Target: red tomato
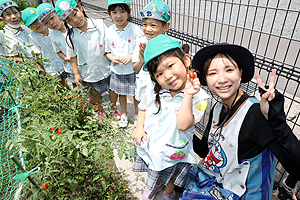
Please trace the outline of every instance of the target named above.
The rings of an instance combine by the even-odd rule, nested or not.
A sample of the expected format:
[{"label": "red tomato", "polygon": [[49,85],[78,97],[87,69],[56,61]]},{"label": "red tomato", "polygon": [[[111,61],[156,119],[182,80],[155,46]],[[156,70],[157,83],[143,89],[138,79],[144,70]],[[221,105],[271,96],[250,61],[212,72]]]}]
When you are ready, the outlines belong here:
[{"label": "red tomato", "polygon": [[43,185],[43,187],[41,187],[41,190],[45,190],[46,189]]},{"label": "red tomato", "polygon": [[46,183],[42,186],[46,189],[48,189],[49,186],[48,183]]},{"label": "red tomato", "polygon": [[67,99],[69,100],[73,99],[71,97],[67,96]]},{"label": "red tomato", "polygon": [[193,78],[194,80],[195,76],[194,72],[190,70],[189,72],[189,76],[192,80]]},{"label": "red tomato", "polygon": [[55,130],[56,128],[57,127],[54,127],[50,128],[50,130]]},{"label": "red tomato", "polygon": [[62,128],[58,128],[57,130],[58,134],[62,134],[61,129]]}]

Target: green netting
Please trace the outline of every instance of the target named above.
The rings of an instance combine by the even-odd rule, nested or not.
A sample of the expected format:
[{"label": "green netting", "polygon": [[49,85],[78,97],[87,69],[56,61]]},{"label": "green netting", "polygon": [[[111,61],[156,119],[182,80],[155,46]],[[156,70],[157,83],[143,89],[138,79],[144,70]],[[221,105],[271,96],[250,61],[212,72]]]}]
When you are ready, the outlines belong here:
[{"label": "green netting", "polygon": [[9,61],[4,58],[0,57],[0,102],[1,100],[0,109],[0,161],[1,165],[0,170],[0,199],[13,199],[18,198],[18,194],[22,188],[22,183],[18,180],[14,180],[13,177],[21,172],[17,167],[10,157],[13,156],[22,164],[23,168],[25,168],[25,166],[22,152],[18,152],[13,149],[9,150],[6,146],[7,141],[13,139],[20,130],[21,132],[20,113],[16,107],[18,103],[18,95],[19,87],[14,80],[14,76],[10,69],[12,69],[17,64]]}]

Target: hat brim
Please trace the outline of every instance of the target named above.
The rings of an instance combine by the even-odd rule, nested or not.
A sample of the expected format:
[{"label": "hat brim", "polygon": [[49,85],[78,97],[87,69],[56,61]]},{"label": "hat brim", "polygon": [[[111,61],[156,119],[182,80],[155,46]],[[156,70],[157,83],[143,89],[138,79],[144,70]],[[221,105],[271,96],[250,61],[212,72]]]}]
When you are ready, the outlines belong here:
[{"label": "hat brim", "polygon": [[203,75],[203,71],[204,63],[208,57],[214,54],[221,53],[225,53],[237,59],[239,62],[243,71],[242,72],[242,77],[241,81],[242,83],[246,83],[250,81],[253,77],[254,73],[254,59],[252,53],[247,49],[241,46],[232,44],[224,43],[215,43],[217,44],[210,45],[203,48],[198,51],[195,55],[192,62],[192,68],[193,68],[199,71],[199,73],[198,73],[200,81],[202,85],[206,86],[207,84],[205,80],[205,76]]},{"label": "hat brim", "polygon": [[[31,20],[26,21],[25,26],[27,27],[31,25],[31,24],[37,20],[38,20],[38,17],[34,18],[29,19]],[[24,21],[24,20],[23,19],[23,21]]]}]

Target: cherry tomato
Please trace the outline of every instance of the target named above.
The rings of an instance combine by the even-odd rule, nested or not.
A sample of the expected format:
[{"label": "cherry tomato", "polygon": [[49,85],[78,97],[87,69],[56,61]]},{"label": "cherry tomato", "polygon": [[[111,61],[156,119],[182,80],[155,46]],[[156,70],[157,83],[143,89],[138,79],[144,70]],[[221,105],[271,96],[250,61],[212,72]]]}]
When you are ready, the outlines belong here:
[{"label": "cherry tomato", "polygon": [[194,80],[195,76],[194,72],[190,70],[189,72],[189,76],[192,80],[193,78]]},{"label": "cherry tomato", "polygon": [[57,127],[54,127],[50,128],[50,130],[55,130],[56,128]]},{"label": "cherry tomato", "polygon": [[43,187],[41,187],[41,190],[45,190],[46,189],[43,185]]},{"label": "cherry tomato", "polygon": [[50,184],[46,183],[42,186],[46,189],[48,189],[49,185]]},{"label": "cherry tomato", "polygon": [[58,134],[62,134],[61,129],[62,128],[58,128],[57,130]]},{"label": "cherry tomato", "polygon": [[67,99],[69,100],[73,99],[71,97],[67,96]]},{"label": "cherry tomato", "polygon": [[54,134],[52,137],[52,140],[56,140],[57,138],[56,134],[55,136]]}]

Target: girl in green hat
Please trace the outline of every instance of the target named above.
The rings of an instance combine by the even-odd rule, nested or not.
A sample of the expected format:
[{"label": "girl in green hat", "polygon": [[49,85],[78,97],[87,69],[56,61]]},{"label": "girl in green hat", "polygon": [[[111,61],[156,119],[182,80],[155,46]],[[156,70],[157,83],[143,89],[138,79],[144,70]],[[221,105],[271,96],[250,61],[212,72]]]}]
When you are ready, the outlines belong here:
[{"label": "girl in green hat", "polygon": [[148,70],[155,87],[147,87],[147,91],[139,105],[139,110],[136,128],[133,136],[138,146],[135,153],[133,171],[136,172],[148,172],[147,187],[143,193],[142,198],[144,200],[152,199],[157,192],[165,185],[166,189],[163,195],[164,200],[175,200],[175,186],[183,187],[189,172],[191,165],[196,163],[196,159],[192,144],[192,139],[195,132],[194,124],[200,120],[210,99],[204,90],[200,88],[200,83],[196,73],[192,72],[187,75],[188,68],[191,62],[189,55],[182,52],[180,43],[165,35],[160,35],[148,41],[144,54],[145,60],[144,68]]},{"label": "girl in green hat", "polygon": [[83,7],[74,0],[58,0],[55,5],[56,12],[60,20],[64,22],[68,30],[67,37],[67,56],[70,57],[76,84],[79,85],[90,87],[90,98],[98,107],[98,115],[105,116],[102,105],[102,101],[101,94],[104,92],[109,91],[110,79],[110,62],[105,55],[105,31],[106,27],[102,19],[91,19],[86,17]]},{"label": "girl in green hat", "polygon": [[106,29],[105,36],[106,47],[105,49],[107,58],[111,61],[111,74],[110,87],[112,91],[113,98],[117,99],[119,96],[119,100],[122,111],[122,115],[121,117],[116,108],[115,109],[115,114],[120,117],[120,127],[126,127],[128,123],[127,110],[127,95],[133,96],[135,109],[134,123],[136,120],[138,110],[137,106],[137,102],[134,96],[135,94],[135,87],[136,75],[133,69],[132,54],[137,42],[140,38],[144,37],[142,30],[136,25],[130,22],[130,13],[131,9],[128,0],[108,0],[108,12],[115,24]]}]

